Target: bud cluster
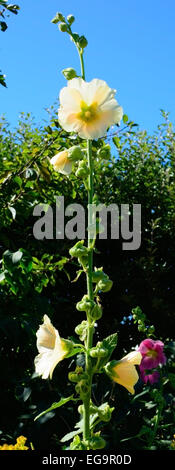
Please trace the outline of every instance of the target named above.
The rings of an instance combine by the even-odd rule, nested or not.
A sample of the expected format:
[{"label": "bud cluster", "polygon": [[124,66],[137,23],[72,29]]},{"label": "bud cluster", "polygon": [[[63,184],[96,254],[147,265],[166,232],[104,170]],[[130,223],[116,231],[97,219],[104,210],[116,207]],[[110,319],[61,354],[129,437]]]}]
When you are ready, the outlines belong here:
[{"label": "bud cluster", "polygon": [[86,46],[87,48],[88,42],[84,35],[80,35],[76,33],[73,33],[71,29],[71,25],[74,23],[75,19],[75,17],[71,14],[66,17],[68,18],[66,18],[61,14],[63,13],[58,12],[52,20],[51,22],[55,24],[58,24],[58,27],[61,32],[67,32],[70,36],[72,40],[76,45],[79,49],[79,50],[83,51]]}]

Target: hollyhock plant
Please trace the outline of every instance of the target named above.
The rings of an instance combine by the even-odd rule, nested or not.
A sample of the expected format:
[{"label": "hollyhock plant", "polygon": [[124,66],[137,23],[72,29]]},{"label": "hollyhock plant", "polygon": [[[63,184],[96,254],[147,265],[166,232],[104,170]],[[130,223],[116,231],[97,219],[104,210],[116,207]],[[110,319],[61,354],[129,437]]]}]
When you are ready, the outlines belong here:
[{"label": "hollyhock plant", "polygon": [[138,349],[142,356],[141,366],[140,364],[141,369],[152,369],[162,364],[162,365],[166,363],[166,357],[163,351],[164,345],[164,343],[159,340],[146,339],[141,342],[141,343]]},{"label": "hollyhock plant", "polygon": [[[37,346],[40,354],[35,358],[35,369],[43,379],[52,378],[53,371],[58,363],[64,359],[80,353],[85,356],[81,366],[74,364],[75,369],[69,372],[68,379],[75,384],[75,394],[61,398],[59,402],[52,405],[49,411],[63,405],[69,401],[81,402],[77,409],[81,416],[73,431],[65,435],[60,441],[64,443],[75,437],[70,444],[70,450],[95,450],[104,448],[106,444],[101,434],[99,423],[110,421],[113,408],[106,402],[98,406],[93,403],[93,395],[92,391],[94,374],[106,373],[113,381],[127,389],[131,394],[135,393],[134,387],[139,378],[136,366],[141,364],[142,358],[142,352],[138,350],[131,352],[118,361],[114,360],[110,362],[111,356],[117,345],[118,339],[118,332],[113,333],[95,344],[94,339],[95,328],[103,313],[101,302],[101,293],[109,292],[113,284],[108,275],[103,271],[103,267],[97,268],[94,264],[95,240],[94,233],[94,222],[92,206],[98,205],[94,186],[96,182],[94,161],[99,158],[98,144],[93,142],[94,139],[102,138],[110,126],[119,123],[123,116],[123,110],[115,98],[116,91],[110,88],[104,80],[94,79],[89,82],[85,82],[85,72],[83,52],[88,40],[72,31],[71,27],[74,17],[70,14],[66,20],[60,12],[52,21],[59,24],[60,31],[67,32],[77,48],[80,59],[82,77],[77,76],[71,79],[69,73],[67,77],[68,81],[67,86],[60,91],[60,106],[58,112],[59,125],[67,132],[78,134],[79,138],[87,140],[69,149],[70,140],[64,135],[64,144],[66,148],[62,149],[58,154],[50,159],[54,169],[67,175],[75,170],[76,164],[79,160],[78,168],[75,172],[75,176],[83,181],[87,194],[87,239],[80,240],[68,250],[71,259],[75,257],[80,267],[75,280],[82,274],[86,277],[86,290],[80,298],[76,305],[76,309],[85,315],[74,331],[79,337],[78,344],[74,343],[74,338],[70,341],[61,338],[48,317],[44,315],[44,322],[40,327],[37,333]],[[111,156],[109,148],[100,141],[100,150],[105,151],[107,158]],[[36,419],[48,411],[48,409],[38,415]]]}]

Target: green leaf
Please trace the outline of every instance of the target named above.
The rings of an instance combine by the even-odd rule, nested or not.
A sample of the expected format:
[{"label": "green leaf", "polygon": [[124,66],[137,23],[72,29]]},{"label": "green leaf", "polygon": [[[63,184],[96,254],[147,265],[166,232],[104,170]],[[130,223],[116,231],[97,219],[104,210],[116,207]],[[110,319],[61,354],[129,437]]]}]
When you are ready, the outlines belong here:
[{"label": "green leaf", "polygon": [[73,431],[66,434],[61,440],[62,443],[66,442],[70,440],[75,436],[81,433],[82,431],[83,433],[83,429],[80,429]]},{"label": "green leaf", "polygon": [[120,146],[121,146],[119,137],[115,136],[114,136],[112,140],[113,140],[114,145],[118,148],[120,148]]},{"label": "green leaf", "polygon": [[22,184],[22,179],[18,176],[16,175],[14,179],[14,181],[20,188]]},{"label": "green leaf", "polygon": [[72,397],[74,396],[72,395],[66,398],[61,398],[59,402],[56,402],[52,404],[49,408],[42,412],[34,418],[34,422],[35,421],[45,414],[49,412],[62,406],[71,400],[76,400]]},{"label": "green leaf", "polygon": [[1,31],[4,31],[2,32],[6,31],[6,30],[8,27],[6,23],[7,22],[1,21],[0,20],[0,25]]},{"label": "green leaf", "polygon": [[12,263],[14,264],[18,263],[21,259],[23,255],[23,254],[20,250],[12,254]]},{"label": "green leaf", "polygon": [[4,282],[3,281],[5,278],[5,274],[6,273],[2,272],[0,274],[0,282]]},{"label": "green leaf", "polygon": [[110,357],[112,353],[115,348],[116,348],[118,340],[118,335],[119,334],[115,333],[109,336],[105,339],[102,342],[102,349],[104,346],[104,350],[105,348],[109,351]]},{"label": "green leaf", "polygon": [[1,72],[0,75],[0,84],[5,87],[7,88],[7,86],[5,80],[5,74],[4,76]]},{"label": "green leaf", "polygon": [[123,116],[123,122],[124,124],[128,122],[128,117],[125,113]]},{"label": "green leaf", "polygon": [[116,333],[113,334],[109,336],[101,342],[101,348],[107,349],[108,353],[104,358],[102,357],[99,363],[99,369],[103,367],[109,360],[113,352],[117,345],[118,338],[118,334]]}]

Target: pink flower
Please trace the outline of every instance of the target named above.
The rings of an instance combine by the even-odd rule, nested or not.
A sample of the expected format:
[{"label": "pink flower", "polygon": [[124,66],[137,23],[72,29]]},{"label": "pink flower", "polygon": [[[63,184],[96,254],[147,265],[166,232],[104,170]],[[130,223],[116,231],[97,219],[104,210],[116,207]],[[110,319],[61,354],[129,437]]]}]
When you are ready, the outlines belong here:
[{"label": "pink flower", "polygon": [[140,376],[143,382],[146,383],[150,382],[150,384],[153,384],[158,382],[160,377],[160,375],[158,371],[153,371],[152,373],[148,373],[149,371],[148,369],[147,372],[144,368],[140,367],[140,374],[141,372]]},{"label": "pink flower", "polygon": [[141,369],[151,369],[156,367],[160,365],[161,364],[165,364],[166,362],[166,357],[163,351],[164,345],[164,343],[159,340],[145,339],[146,340],[142,341],[138,349],[140,352],[142,356],[142,360],[140,366]]}]

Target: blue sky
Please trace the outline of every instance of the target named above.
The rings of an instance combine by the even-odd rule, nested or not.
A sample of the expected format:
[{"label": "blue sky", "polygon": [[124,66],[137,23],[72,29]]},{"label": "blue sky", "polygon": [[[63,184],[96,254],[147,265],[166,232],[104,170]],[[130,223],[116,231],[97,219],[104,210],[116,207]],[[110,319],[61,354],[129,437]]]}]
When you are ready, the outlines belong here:
[{"label": "blue sky", "polygon": [[59,95],[59,91],[66,83],[61,70],[67,67],[74,67],[79,73],[79,60],[75,47],[66,33],[61,33],[56,26],[50,22],[58,10],[66,15],[72,13],[77,18],[73,26],[73,31],[86,36],[89,43],[85,53],[86,79],[98,78],[106,80],[109,86],[117,89],[117,99],[130,119],[138,123],[141,129],[146,129],[151,133],[161,121],[160,108],[170,112],[170,119],[174,123],[175,97],[175,29],[174,25],[175,13],[175,0],[169,0],[93,0],[85,1],[81,0],[15,0],[20,7],[20,11],[17,16],[13,15],[8,19],[8,30],[0,35],[0,67],[7,76],[8,89],[0,87],[0,115],[4,112],[12,128],[16,125],[21,111],[31,112],[37,124],[48,118],[45,109],[55,103]]}]

